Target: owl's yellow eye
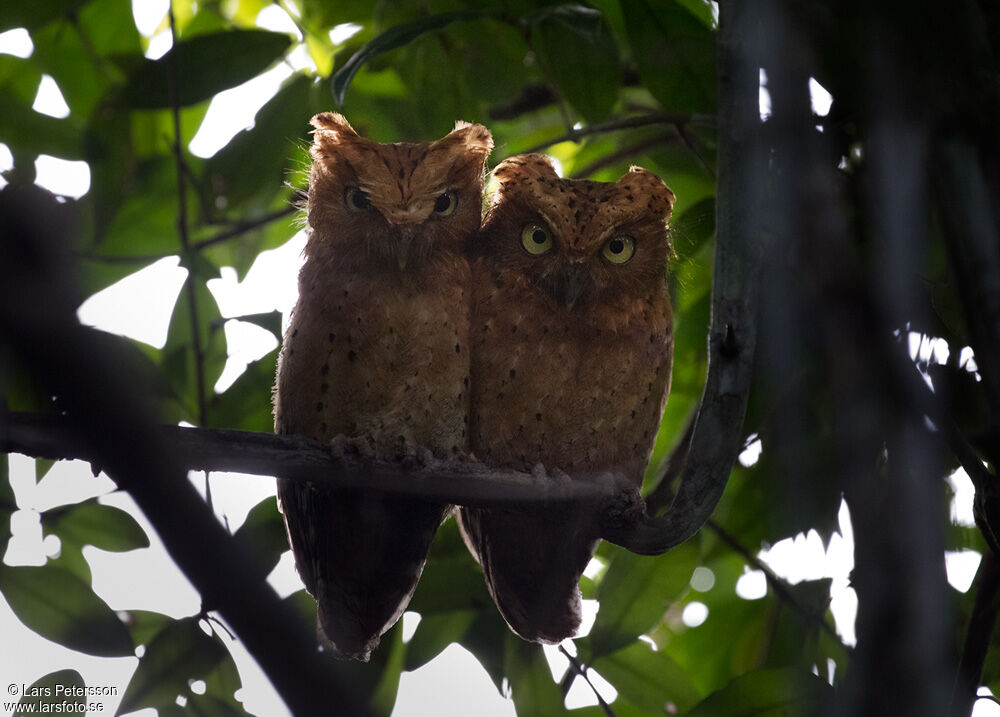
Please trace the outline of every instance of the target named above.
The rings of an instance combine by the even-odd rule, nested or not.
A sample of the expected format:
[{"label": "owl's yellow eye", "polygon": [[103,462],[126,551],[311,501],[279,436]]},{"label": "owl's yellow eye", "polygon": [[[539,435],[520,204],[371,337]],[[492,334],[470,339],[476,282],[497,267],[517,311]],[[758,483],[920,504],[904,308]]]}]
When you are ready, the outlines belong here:
[{"label": "owl's yellow eye", "polygon": [[618,235],[610,238],[604,245],[602,249],[602,256],[611,263],[620,265],[629,261],[635,253],[635,243],[632,238],[624,235]]},{"label": "owl's yellow eye", "polygon": [[537,224],[530,224],[524,227],[521,237],[522,244],[528,253],[535,255],[539,255],[548,251],[552,248],[553,244],[549,230],[544,226]]},{"label": "owl's yellow eye", "polygon": [[367,211],[372,206],[367,194],[357,187],[347,187],[345,195],[345,202],[349,210],[359,212]]},{"label": "owl's yellow eye", "polygon": [[458,202],[457,194],[453,191],[448,191],[437,198],[434,205],[434,213],[440,216],[449,216],[454,212],[457,206]]}]

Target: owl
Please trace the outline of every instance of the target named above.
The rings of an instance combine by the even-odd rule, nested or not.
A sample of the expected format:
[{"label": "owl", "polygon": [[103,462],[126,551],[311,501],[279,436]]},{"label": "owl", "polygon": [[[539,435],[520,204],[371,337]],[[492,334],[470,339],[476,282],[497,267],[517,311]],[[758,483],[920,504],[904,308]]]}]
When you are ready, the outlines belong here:
[{"label": "owl", "polygon": [[[340,114],[323,113],[314,117],[307,209],[309,234],[299,279],[299,295],[280,353],[274,399],[276,433],[302,435],[388,461],[429,452],[442,460],[468,450],[470,274],[465,245],[481,224],[484,164],[492,148],[492,134],[483,126],[459,122],[451,133],[430,144],[380,144],[360,136]],[[332,491],[313,484],[278,480],[278,493],[295,561],[306,588],[317,600],[319,628],[328,648],[337,656],[367,660],[383,634],[400,617],[413,593],[433,535],[451,506],[360,490]]]},{"label": "owl", "polygon": [[[470,252],[473,293],[470,433],[472,451],[478,459],[494,467],[530,470],[539,463],[570,475],[596,471],[616,471],[640,485],[669,391],[673,345],[672,314],[665,281],[669,245],[666,231],[674,200],[674,193],[655,175],[636,166],[615,183],[559,178],[546,156],[529,154],[504,160],[493,172],[498,186]],[[575,634],[581,621],[579,579],[599,543],[593,517],[568,506],[540,506],[527,509],[461,509],[459,519],[465,541],[482,567],[487,585],[506,622],[525,640],[554,644]]]}]

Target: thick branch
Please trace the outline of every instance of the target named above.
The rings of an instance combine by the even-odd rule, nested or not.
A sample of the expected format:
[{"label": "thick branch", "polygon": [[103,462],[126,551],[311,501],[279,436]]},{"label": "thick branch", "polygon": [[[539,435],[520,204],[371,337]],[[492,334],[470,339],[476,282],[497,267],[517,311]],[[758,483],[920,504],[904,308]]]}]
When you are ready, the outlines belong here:
[{"label": "thick branch", "polygon": [[[455,463],[433,462],[425,466],[413,460],[398,462],[368,460],[354,454],[338,454],[326,446],[300,436],[287,436],[235,430],[162,426],[157,429],[158,439],[185,470],[227,471],[274,476],[340,488],[358,488],[416,496],[448,503],[483,508],[542,502],[610,500],[629,489],[612,474],[581,475],[572,481],[507,470],[495,470],[474,462]],[[95,468],[102,468],[100,452],[76,433],[71,420],[57,416],[12,413],[8,418],[7,433],[0,437],[0,451],[51,459],[81,459],[95,463]]]},{"label": "thick branch", "polygon": [[1000,608],[1000,563],[997,556],[991,552],[987,552],[983,557],[977,581],[975,602],[969,622],[952,697],[950,713],[951,717],[968,717],[971,713],[982,674],[983,668]]}]

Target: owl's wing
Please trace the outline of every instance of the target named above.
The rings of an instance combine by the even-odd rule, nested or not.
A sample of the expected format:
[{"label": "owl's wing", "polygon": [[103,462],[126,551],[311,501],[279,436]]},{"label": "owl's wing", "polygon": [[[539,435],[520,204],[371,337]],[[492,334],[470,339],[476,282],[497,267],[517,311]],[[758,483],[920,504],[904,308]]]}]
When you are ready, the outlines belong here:
[{"label": "owl's wing", "polygon": [[333,491],[310,484],[279,479],[278,491],[297,567],[307,589],[317,601],[320,632],[335,655],[367,661],[382,636],[401,616],[414,592],[432,539],[445,513],[445,506],[409,499],[398,499],[361,491]]},{"label": "owl's wing", "polygon": [[578,582],[600,541],[589,535],[587,517],[556,509],[511,511],[507,510],[462,508],[459,513],[460,526],[467,545],[480,562],[490,592],[500,612],[511,628],[526,641],[555,644],[575,634],[581,622],[581,598]]}]

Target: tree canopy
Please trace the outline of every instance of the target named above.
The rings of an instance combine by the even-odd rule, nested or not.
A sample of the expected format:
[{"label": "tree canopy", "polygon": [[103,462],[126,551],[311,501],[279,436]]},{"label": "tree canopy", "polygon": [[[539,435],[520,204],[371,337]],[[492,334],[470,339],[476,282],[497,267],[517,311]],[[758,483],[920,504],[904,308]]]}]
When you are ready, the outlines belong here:
[{"label": "tree canopy", "polygon": [[[0,448],[35,456],[39,479],[56,458],[85,458],[133,496],[202,598],[202,612],[180,619],[141,610],[114,611],[95,593],[83,546],[123,552],[147,546],[150,538],[128,513],[94,499],[42,512],[43,531],[61,538],[61,555],[39,567],[0,565],[0,593],[23,623],[41,636],[93,656],[141,656],[119,712],[153,707],[161,714],[243,714],[235,665],[219,633],[232,628],[296,715],[317,714],[317,705],[339,704],[350,714],[390,715],[401,673],[418,669],[455,642],[471,651],[520,716],[837,714],[969,715],[979,684],[1000,692],[1000,663],[989,650],[997,603],[995,474],[1000,455],[1000,103],[1000,9],[986,1],[899,3],[681,0],[493,1],[172,0],[157,29],[171,48],[155,60],[126,0],[6,0],[0,8],[0,32],[23,27],[34,48],[26,58],[0,53],[0,141],[13,156],[0,197]],[[603,542],[581,589],[601,606],[590,634],[574,640],[568,673],[554,681],[542,649],[509,633],[452,521],[441,528],[410,608],[422,617],[410,640],[394,627],[367,666],[315,659],[315,604],[302,590],[281,602],[264,581],[288,546],[275,499],[260,502],[231,537],[184,477],[188,469],[225,467],[312,477],[329,467],[315,446],[268,440],[259,452],[246,434],[174,429],[178,424],[270,434],[276,350],[257,360],[222,393],[212,390],[226,363],[225,321],[248,321],[282,338],[279,312],[225,318],[206,283],[231,266],[242,279],[262,252],[285,244],[300,228],[295,205],[304,188],[310,116],[332,108],[342,112],[361,133],[380,142],[434,140],[462,119],[488,125],[496,142],[490,166],[511,155],[538,150],[557,159],[564,176],[614,181],[634,163],[661,175],[676,195],[667,278],[676,319],[672,389],[643,486],[650,532]],[[162,348],[80,327],[75,311],[84,299],[168,255],[188,270]],[[857,543],[852,584],[858,595],[857,646],[845,644],[832,622],[830,579],[787,583],[756,557],[761,549],[810,530],[829,543],[846,499]],[[188,148],[215,97],[280,65],[287,76],[246,128],[208,158]],[[57,198],[34,185],[40,156],[87,162],[92,184],[80,199]],[[564,693],[593,670],[618,690],[613,703],[567,710]],[[976,487],[977,527],[948,515],[949,476],[962,467]],[[945,553],[973,549],[983,556],[975,588],[961,593],[945,581]],[[60,119],[32,110],[43,76],[54,79],[70,111]],[[15,503],[6,460],[0,460],[0,554],[7,546]],[[764,570],[768,588],[761,599],[742,599],[734,586],[747,569]],[[288,14],[295,31],[263,30],[256,21],[272,5]],[[708,618],[692,627],[681,616],[692,602],[706,605]],[[38,685],[83,682],[55,665]],[[749,445],[760,449],[759,460],[734,460]],[[936,353],[909,351],[919,341],[939,347]],[[468,501],[495,499],[469,488]],[[340,465],[345,481],[362,468]]]}]

